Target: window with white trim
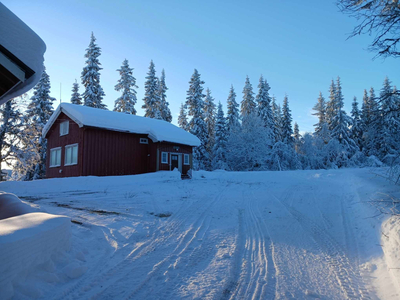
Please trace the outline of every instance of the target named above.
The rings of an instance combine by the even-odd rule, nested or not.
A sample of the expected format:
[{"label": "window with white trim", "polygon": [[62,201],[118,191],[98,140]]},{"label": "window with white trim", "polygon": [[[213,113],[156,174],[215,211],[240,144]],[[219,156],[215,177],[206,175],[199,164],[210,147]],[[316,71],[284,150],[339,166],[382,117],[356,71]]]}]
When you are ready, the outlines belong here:
[{"label": "window with white trim", "polygon": [[60,136],[67,135],[69,132],[69,121],[65,121],[61,123],[60,124]]},{"label": "window with white trim", "polygon": [[76,165],[78,162],[78,144],[72,144],[74,145],[69,145],[65,146],[65,159],[64,164],[65,166],[72,165]]},{"label": "window with white trim", "polygon": [[189,158],[189,154],[184,154],[184,165],[189,165],[190,163]]},{"label": "window with white trim", "polygon": [[140,143],[143,144],[148,144],[148,139],[146,138],[140,138]]},{"label": "window with white trim", "polygon": [[50,149],[50,167],[57,167],[61,166],[61,147],[56,148]]},{"label": "window with white trim", "polygon": [[168,164],[168,153],[166,152],[162,152],[161,155],[161,163],[164,164]]}]

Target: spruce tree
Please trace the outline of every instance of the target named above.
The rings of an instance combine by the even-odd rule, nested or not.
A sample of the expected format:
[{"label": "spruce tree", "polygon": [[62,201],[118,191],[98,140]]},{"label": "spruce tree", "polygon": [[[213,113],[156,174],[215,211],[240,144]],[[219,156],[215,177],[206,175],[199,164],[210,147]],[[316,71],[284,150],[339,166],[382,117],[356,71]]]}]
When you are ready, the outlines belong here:
[{"label": "spruce tree", "polygon": [[380,134],[381,143],[380,146],[380,158],[387,160],[388,163],[392,163],[389,158],[396,158],[400,150],[400,116],[398,106],[399,104],[391,86],[390,80],[386,77],[382,88],[380,94],[381,111],[382,124]]},{"label": "spruce tree", "polygon": [[86,50],[85,58],[87,58],[86,65],[83,69],[81,76],[82,83],[85,88],[85,92],[83,93],[84,105],[86,106],[103,109],[106,109],[106,105],[101,102],[105,94],[100,84],[100,75],[99,71],[102,70],[101,65],[98,58],[101,53],[101,48],[95,43],[96,39],[94,36],[93,31],[91,35],[91,40],[89,46]]},{"label": "spruce tree", "polygon": [[373,87],[371,87],[369,93],[367,100],[368,111],[369,117],[369,125],[366,129],[365,140],[365,147],[367,155],[373,155],[379,157],[380,155],[380,146],[382,142],[380,135],[382,131],[383,127],[382,119],[380,113],[379,106],[375,92]]},{"label": "spruce tree", "polygon": [[339,143],[343,145],[348,152],[349,156],[353,154],[357,149],[356,143],[352,139],[350,135],[350,130],[349,128],[352,122],[350,117],[346,113],[343,108],[344,108],[344,99],[341,88],[340,78],[338,76],[336,86],[336,93],[334,102],[335,104],[335,113],[331,122],[332,129],[331,134],[332,139],[336,139]]},{"label": "spruce tree", "polygon": [[134,107],[137,101],[136,92],[135,88],[138,88],[135,77],[133,77],[133,68],[129,68],[129,63],[127,59],[125,59],[121,67],[116,71],[120,73],[120,78],[115,86],[115,90],[123,93],[115,102],[114,107],[114,111],[130,114],[136,115],[136,111],[135,107]]},{"label": "spruce tree", "polygon": [[329,91],[329,100],[326,105],[326,111],[325,115],[326,119],[326,123],[328,124],[328,128],[331,132],[333,129],[333,124],[332,124],[334,116],[336,115],[336,109],[337,107],[336,98],[337,100],[336,95],[337,95],[336,86],[333,80],[332,79]]},{"label": "spruce tree", "polygon": [[204,103],[204,114],[206,125],[207,125],[208,141],[206,148],[209,154],[211,161],[212,159],[212,152],[214,145],[214,138],[215,134],[214,129],[215,131],[216,106],[214,102],[214,98],[211,96],[211,92],[209,88],[207,88],[206,93],[206,95]]},{"label": "spruce tree", "polygon": [[351,116],[352,120],[351,131],[351,138],[352,138],[359,149],[362,150],[363,145],[362,140],[363,133],[361,119],[361,112],[358,107],[358,102],[356,97],[354,97],[352,105]]},{"label": "spruce tree", "polygon": [[228,133],[234,129],[239,127],[240,125],[239,105],[236,101],[236,94],[234,90],[233,86],[231,86],[229,94],[227,101],[227,131]]},{"label": "spruce tree", "polygon": [[180,111],[178,119],[178,126],[187,131],[189,131],[189,129],[187,117],[186,109],[184,104],[182,102],[180,109]]},{"label": "spruce tree", "polygon": [[289,146],[293,146],[294,140],[293,136],[292,121],[291,111],[289,107],[288,97],[286,94],[283,101],[282,114],[282,142]]},{"label": "spruce tree", "polygon": [[301,136],[297,122],[295,122],[294,125],[293,134],[295,149],[295,150],[298,154],[301,144]]},{"label": "spruce tree", "polygon": [[42,130],[50,118],[53,112],[52,104],[56,99],[50,96],[50,80],[45,68],[38,83],[34,88],[34,92],[26,112],[27,125],[27,131],[24,133],[30,135],[27,137],[34,146],[36,150],[37,156],[36,164],[31,166],[31,169],[28,173],[26,178],[27,180],[36,179],[41,179],[45,177],[45,167],[47,147],[47,140],[42,135]]},{"label": "spruce tree", "polygon": [[320,91],[317,101],[317,102],[313,108],[312,109],[316,112],[311,115],[317,116],[318,120],[318,123],[317,123],[312,126],[315,126],[315,132],[318,136],[320,134],[322,130],[326,123],[326,106],[325,99]]},{"label": "spruce tree", "polygon": [[78,84],[76,79],[74,84],[73,82],[73,85],[71,99],[71,103],[74,104],[81,105],[83,104],[81,96],[79,92],[79,84]]},{"label": "spruce tree", "polygon": [[243,99],[241,103],[241,116],[243,117],[251,114],[256,113],[256,104],[254,98],[254,94],[253,89],[248,76],[246,78],[245,85],[243,91]]},{"label": "spruce tree", "polygon": [[166,93],[168,89],[166,85],[165,78],[165,73],[164,68],[161,73],[161,76],[159,82],[159,90],[160,106],[160,110],[162,119],[166,121],[171,123],[172,121],[172,116],[171,112],[169,108],[169,104],[166,99],[167,98]]},{"label": "spruce tree", "polygon": [[187,92],[186,105],[188,108],[188,114],[192,117],[189,123],[189,129],[191,133],[198,137],[202,144],[194,149],[194,167],[196,170],[203,169],[209,170],[209,155],[206,146],[208,143],[208,139],[207,126],[204,120],[204,100],[203,87],[204,81],[201,80],[200,75],[196,68],[193,74],[189,83],[190,84],[189,88]]},{"label": "spruce tree", "polygon": [[276,100],[274,96],[272,98],[272,107],[274,119],[274,130],[275,142],[282,142],[282,113],[281,108],[279,104],[276,104]]},{"label": "spruce tree", "polygon": [[159,88],[158,79],[156,76],[155,66],[152,60],[151,60],[148,73],[147,74],[145,84],[145,95],[144,100],[143,98],[144,103],[142,107],[145,111],[145,117],[155,118],[157,110],[159,110],[160,102]]},{"label": "spruce tree", "polygon": [[256,100],[258,104],[258,116],[264,121],[264,125],[270,132],[270,136],[271,140],[275,140],[274,131],[274,118],[271,105],[271,97],[269,96],[269,92],[270,88],[269,85],[266,80],[264,80],[263,76],[261,76],[259,82],[259,86],[258,84],[259,91],[256,97]]},{"label": "spruce tree", "polygon": [[226,121],[221,103],[219,101],[218,110],[215,126],[215,135],[214,139],[215,141],[213,149],[213,153],[212,168],[215,169],[227,169],[226,154],[227,135],[226,128]]}]

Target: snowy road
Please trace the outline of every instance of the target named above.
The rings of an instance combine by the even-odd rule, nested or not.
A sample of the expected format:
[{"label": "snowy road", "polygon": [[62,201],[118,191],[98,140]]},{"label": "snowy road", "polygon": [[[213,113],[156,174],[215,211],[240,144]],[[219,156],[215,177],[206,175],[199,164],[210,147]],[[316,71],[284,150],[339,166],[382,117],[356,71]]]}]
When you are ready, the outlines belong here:
[{"label": "snowy road", "polygon": [[[371,218],[375,212],[367,202],[378,193],[390,189],[389,184],[372,174],[371,170],[356,170],[234,173],[222,172],[197,172],[195,180],[181,181],[174,174],[166,173],[106,178],[81,178],[45,180],[39,182],[2,184],[2,189],[15,193],[41,209],[53,213],[66,214],[82,224],[73,224],[73,250],[59,261],[55,261],[58,282],[47,282],[33,273],[27,280],[39,288],[44,298],[67,299],[310,299],[398,299],[398,287],[385,266],[380,241],[380,218]],[[62,266],[73,261],[88,267],[87,272],[79,278],[71,279],[63,276]],[[23,290],[16,296],[23,299],[30,294]],[[384,289],[380,281],[385,282]]]}]

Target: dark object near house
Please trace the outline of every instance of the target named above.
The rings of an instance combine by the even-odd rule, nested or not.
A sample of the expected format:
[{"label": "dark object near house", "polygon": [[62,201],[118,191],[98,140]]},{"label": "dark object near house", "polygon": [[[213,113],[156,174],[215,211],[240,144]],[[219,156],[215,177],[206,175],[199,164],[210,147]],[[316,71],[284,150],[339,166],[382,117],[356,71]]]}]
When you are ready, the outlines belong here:
[{"label": "dark object near house", "polygon": [[46,49],[45,45],[41,38],[0,2],[0,104],[4,103],[12,98],[16,97],[31,89],[37,83],[41,76],[43,71],[43,55]]},{"label": "dark object near house", "polygon": [[66,103],[61,103],[44,128],[43,135],[47,140],[47,149],[46,178],[82,176],[92,175],[97,176],[129,175],[168,170],[178,169],[184,177],[192,168],[192,148],[201,144],[198,138],[182,129],[165,121],[148,118],[122,113]]}]

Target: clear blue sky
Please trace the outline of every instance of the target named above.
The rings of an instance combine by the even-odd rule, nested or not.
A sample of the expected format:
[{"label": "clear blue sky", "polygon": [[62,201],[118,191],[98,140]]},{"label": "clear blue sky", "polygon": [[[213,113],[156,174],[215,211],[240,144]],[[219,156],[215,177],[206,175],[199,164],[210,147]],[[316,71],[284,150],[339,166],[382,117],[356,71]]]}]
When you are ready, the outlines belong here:
[{"label": "clear blue sky", "polygon": [[361,100],[364,88],[374,87],[378,93],[386,75],[400,87],[399,61],[393,58],[372,60],[374,53],[365,51],[372,37],[363,36],[345,40],[357,21],[339,12],[333,0],[283,1],[119,1],[106,1],[4,0],[3,3],[42,37],[47,46],[45,62],[52,84],[52,95],[60,100],[60,83],[62,83],[62,101],[69,101],[72,84],[76,78],[80,83],[80,74],[84,65],[84,54],[93,31],[102,50],[100,60],[102,64],[101,83],[106,94],[105,102],[111,110],[118,95],[114,88],[119,76],[116,71],[126,57],[133,68],[138,86],[138,114],[143,115],[141,108],[144,91],[144,82],[150,60],[154,61],[158,74],[165,68],[169,102],[175,124],[181,102],[185,101],[188,84],[194,68],[198,69],[205,84],[205,88],[209,87],[217,102],[221,101],[225,107],[230,85],[234,85],[240,103],[246,74],[250,77],[255,91],[262,73],[271,86],[271,91],[281,103],[287,92],[294,121],[298,122],[301,131],[312,131],[315,120],[310,113],[321,90],[326,98],[331,79],[340,75],[348,113],[354,95]]}]

